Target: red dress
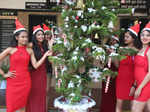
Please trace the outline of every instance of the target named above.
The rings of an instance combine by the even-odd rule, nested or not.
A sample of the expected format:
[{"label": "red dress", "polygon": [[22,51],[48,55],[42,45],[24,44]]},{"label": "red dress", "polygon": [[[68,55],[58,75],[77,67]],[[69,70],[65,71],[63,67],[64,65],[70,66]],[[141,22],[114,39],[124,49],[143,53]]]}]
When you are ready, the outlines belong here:
[{"label": "red dress", "polygon": [[27,112],[46,112],[46,91],[47,79],[46,74],[47,74],[46,70],[46,66],[44,62],[43,64],[36,69],[37,70],[32,70],[31,73],[31,79],[32,83],[31,90],[29,97],[27,106],[26,111]]},{"label": "red dress", "polygon": [[[136,82],[137,82],[137,88],[139,86],[144,79],[148,72],[148,60],[146,54],[149,49],[149,47],[147,47],[146,52],[145,50],[144,56],[137,55],[135,58],[135,69],[134,73],[136,74],[134,74]],[[149,81],[142,90],[142,91],[139,97],[134,100],[141,101],[148,101],[146,100],[150,99],[150,81]]]},{"label": "red dress", "polygon": [[[116,96],[116,90],[115,92],[116,88],[115,89],[116,82],[115,84],[116,80],[116,79],[111,78],[108,91],[109,92],[105,93],[105,87],[106,83],[104,82],[102,82],[102,100],[101,101],[100,112],[115,112],[116,103],[116,99],[115,94]],[[111,65],[111,70],[115,72],[116,70],[117,72],[117,69],[113,63]]]},{"label": "red dress", "polygon": [[25,107],[28,97],[30,91],[31,83],[30,76],[28,68],[30,57],[30,56],[26,50],[26,47],[17,47],[17,51],[10,56],[10,67],[9,71],[16,71],[16,77],[14,78],[7,78],[7,83],[6,94],[6,98],[7,112],[14,112],[19,109]]},{"label": "red dress", "polygon": [[127,58],[122,60],[121,62],[120,60],[120,63],[118,71],[118,75],[116,79],[116,95],[118,99],[127,100],[131,100],[134,98],[130,96],[129,97],[130,90],[132,86],[132,85],[134,82],[134,61],[133,56],[127,56]]}]

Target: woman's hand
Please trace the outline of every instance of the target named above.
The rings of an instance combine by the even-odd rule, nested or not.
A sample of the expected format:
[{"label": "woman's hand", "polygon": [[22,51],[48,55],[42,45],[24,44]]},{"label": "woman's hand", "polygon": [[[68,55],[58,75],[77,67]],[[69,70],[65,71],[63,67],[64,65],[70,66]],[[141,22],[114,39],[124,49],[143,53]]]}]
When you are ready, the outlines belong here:
[{"label": "woman's hand", "polygon": [[15,78],[16,77],[15,73],[17,72],[15,71],[10,71],[12,72],[8,71],[8,73],[7,73],[2,77],[7,78]]},{"label": "woman's hand", "polygon": [[52,52],[53,51],[49,50],[44,54],[47,58],[47,56],[52,56]]},{"label": "woman's hand", "polygon": [[134,97],[134,98],[138,98],[140,95],[142,90],[143,89],[138,87],[135,92]]}]

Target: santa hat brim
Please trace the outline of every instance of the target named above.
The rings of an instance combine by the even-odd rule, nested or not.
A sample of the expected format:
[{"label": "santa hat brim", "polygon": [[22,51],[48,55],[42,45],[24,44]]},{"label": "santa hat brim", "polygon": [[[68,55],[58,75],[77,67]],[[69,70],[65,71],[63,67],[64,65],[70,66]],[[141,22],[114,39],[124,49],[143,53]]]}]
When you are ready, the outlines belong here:
[{"label": "santa hat brim", "polygon": [[44,33],[49,32],[51,31],[49,30],[45,30]]},{"label": "santa hat brim", "polygon": [[37,29],[33,31],[33,34],[37,33],[36,32],[41,30],[42,31],[44,30],[41,28],[37,28]]},{"label": "santa hat brim", "polygon": [[20,28],[18,29],[13,32],[14,34],[20,31],[28,31],[24,28]]},{"label": "santa hat brim", "polygon": [[130,31],[137,36],[139,35],[133,30],[129,28],[127,29]]},{"label": "santa hat brim", "polygon": [[150,31],[150,28],[144,28],[142,31],[142,32],[146,30]]},{"label": "santa hat brim", "polygon": [[119,41],[118,37],[112,36],[112,38],[118,41]]}]

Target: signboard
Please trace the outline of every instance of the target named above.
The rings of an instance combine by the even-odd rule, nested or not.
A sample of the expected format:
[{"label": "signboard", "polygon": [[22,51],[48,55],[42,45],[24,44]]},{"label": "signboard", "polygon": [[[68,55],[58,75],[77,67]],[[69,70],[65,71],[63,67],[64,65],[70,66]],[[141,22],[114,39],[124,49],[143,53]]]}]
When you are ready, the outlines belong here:
[{"label": "signboard", "polygon": [[26,9],[46,9],[47,7],[46,2],[26,2],[25,5]]},{"label": "signboard", "polygon": [[26,2],[25,4],[25,8],[28,9],[50,9],[55,6],[59,5],[60,4],[62,4],[62,2],[60,1],[59,4],[57,0],[46,0],[46,2]]},{"label": "signboard", "polygon": [[0,12],[0,16],[17,16],[17,11],[15,10],[5,10],[1,9]]}]

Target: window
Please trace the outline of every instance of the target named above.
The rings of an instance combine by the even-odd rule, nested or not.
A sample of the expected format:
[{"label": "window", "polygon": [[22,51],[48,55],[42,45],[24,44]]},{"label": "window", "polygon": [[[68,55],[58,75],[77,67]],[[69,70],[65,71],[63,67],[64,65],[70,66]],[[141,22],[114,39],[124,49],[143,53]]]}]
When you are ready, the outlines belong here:
[{"label": "window", "polygon": [[12,38],[13,32],[15,28],[15,20],[13,19],[0,19],[0,52],[7,48],[9,45]]}]

